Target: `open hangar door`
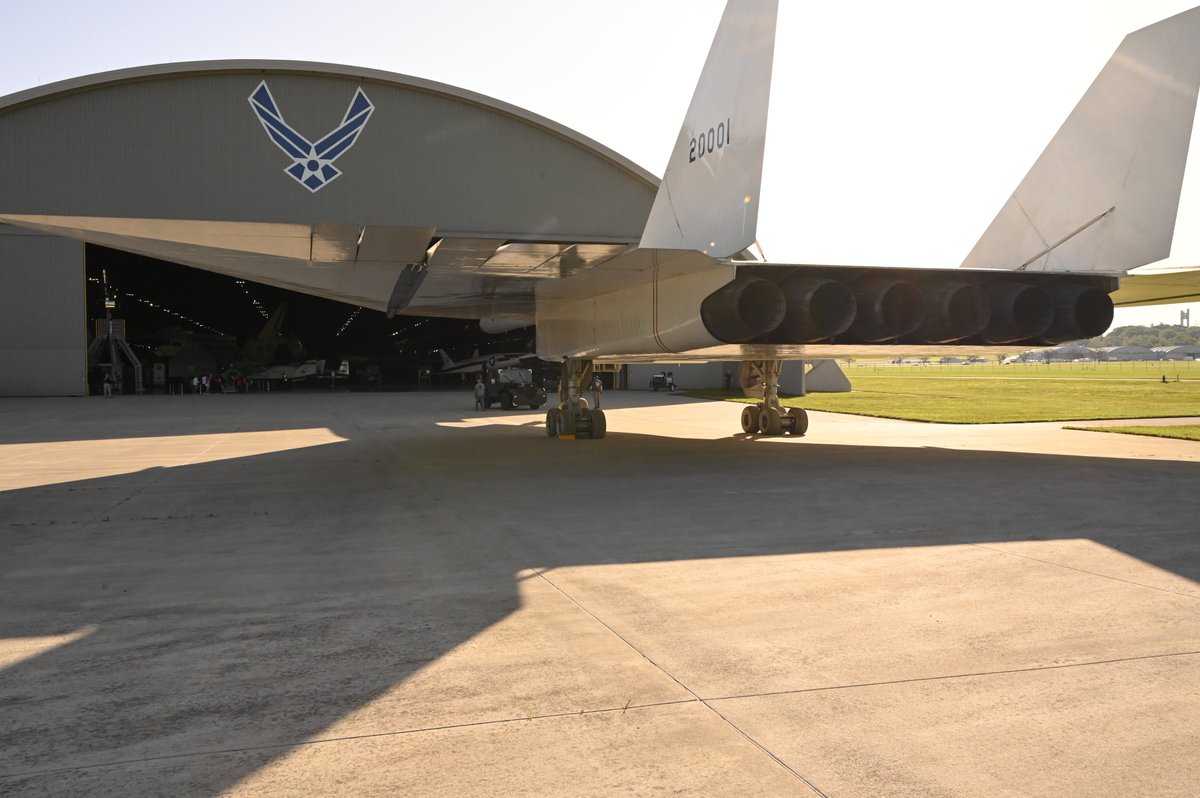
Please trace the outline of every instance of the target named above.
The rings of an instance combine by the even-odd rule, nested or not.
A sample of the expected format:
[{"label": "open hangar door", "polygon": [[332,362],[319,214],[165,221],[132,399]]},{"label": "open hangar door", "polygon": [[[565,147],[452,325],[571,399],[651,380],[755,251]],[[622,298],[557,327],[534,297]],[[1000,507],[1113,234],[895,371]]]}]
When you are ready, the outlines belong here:
[{"label": "open hangar door", "polygon": [[[87,379],[93,393],[98,393],[111,357],[108,345],[94,345],[96,336],[104,333],[107,317],[125,322],[112,328],[122,334],[141,366],[142,386],[145,393],[189,392],[192,377],[231,370],[248,375],[308,361],[324,361],[326,370],[336,370],[344,359],[350,366],[350,377],[335,382],[317,379],[287,380],[289,388],[311,385],[321,388],[398,389],[418,387],[423,372],[434,374],[433,386],[459,382],[435,379],[442,362],[437,350],[444,349],[457,359],[475,351],[525,351],[532,346],[533,328],[488,336],[474,320],[397,316],[391,319],[376,311],[96,245],[85,246],[87,340],[92,343]],[[136,393],[135,369],[118,353],[121,391]]]}]

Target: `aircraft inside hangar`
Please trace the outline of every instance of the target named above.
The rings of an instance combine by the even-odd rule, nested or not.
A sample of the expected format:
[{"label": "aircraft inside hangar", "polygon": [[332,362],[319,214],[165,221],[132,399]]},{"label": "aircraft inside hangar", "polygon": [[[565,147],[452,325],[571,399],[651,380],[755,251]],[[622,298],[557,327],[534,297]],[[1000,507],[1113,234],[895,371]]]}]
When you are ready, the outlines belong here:
[{"label": "aircraft inside hangar", "polygon": [[[521,328],[491,334],[470,320],[399,316],[388,319],[385,314],[310,295],[99,246],[86,245],[86,329],[94,333],[109,317],[122,320],[122,332],[141,368],[143,392],[188,392],[193,376],[233,371],[243,376],[309,361],[325,362],[325,372],[336,372],[345,360],[349,373],[325,380],[310,379],[303,383],[360,390],[403,389],[423,385],[457,385],[461,380],[441,379],[439,348],[460,355],[504,349],[527,351],[533,346],[531,329]],[[88,387],[97,394],[111,355],[103,347],[89,359]],[[135,373],[127,358],[117,355],[121,392],[136,393]],[[275,379],[271,389],[297,386]],[[264,389],[264,382],[251,380],[249,388]]]}]

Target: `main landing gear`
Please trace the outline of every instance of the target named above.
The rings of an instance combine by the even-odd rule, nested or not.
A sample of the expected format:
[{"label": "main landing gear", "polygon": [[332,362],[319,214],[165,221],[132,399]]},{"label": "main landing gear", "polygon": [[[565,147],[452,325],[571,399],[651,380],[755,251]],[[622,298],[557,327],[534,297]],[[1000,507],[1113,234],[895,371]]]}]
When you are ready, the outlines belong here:
[{"label": "main landing gear", "polygon": [[741,415],[742,430],[748,434],[762,433],[768,435],[786,434],[804,436],[808,427],[808,415],[802,408],[784,408],[780,406],[778,395],[779,378],[782,365],[780,360],[747,361],[748,378],[743,380],[744,387],[756,388],[761,385],[763,392],[763,400],[759,405],[746,405]]},{"label": "main landing gear", "polygon": [[559,390],[560,403],[550,408],[546,415],[546,435],[552,438],[604,438],[606,434],[606,421],[603,411],[589,407],[582,394],[592,378],[592,363],[591,359],[568,358],[563,366]]}]

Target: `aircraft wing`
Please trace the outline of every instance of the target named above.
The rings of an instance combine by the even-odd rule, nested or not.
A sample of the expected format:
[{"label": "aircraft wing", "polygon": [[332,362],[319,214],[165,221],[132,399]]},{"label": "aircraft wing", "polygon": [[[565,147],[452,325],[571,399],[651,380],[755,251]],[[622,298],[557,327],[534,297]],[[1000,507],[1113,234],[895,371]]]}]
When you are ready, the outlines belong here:
[{"label": "aircraft wing", "polygon": [[536,287],[540,282],[573,277],[601,266],[623,272],[652,268],[650,258],[617,259],[636,248],[637,241],[542,241],[511,238],[481,238],[457,235],[440,236],[436,228],[346,224],[312,224],[0,214],[2,222],[382,311],[393,308],[398,285],[410,264],[422,265],[421,285],[399,309],[407,314],[473,319],[493,316],[534,321]]},{"label": "aircraft wing", "polygon": [[1113,303],[1119,307],[1124,307],[1192,302],[1200,301],[1200,267],[1159,271],[1135,272],[1121,278],[1120,289],[1112,294]]}]

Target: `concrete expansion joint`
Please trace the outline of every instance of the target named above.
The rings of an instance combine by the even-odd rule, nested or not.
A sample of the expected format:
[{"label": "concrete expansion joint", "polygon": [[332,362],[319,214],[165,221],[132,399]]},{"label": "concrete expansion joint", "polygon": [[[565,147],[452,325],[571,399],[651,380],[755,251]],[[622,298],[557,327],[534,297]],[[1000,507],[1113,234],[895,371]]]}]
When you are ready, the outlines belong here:
[{"label": "concrete expansion joint", "polygon": [[5,773],[0,773],[0,780],[6,780],[84,771],[95,769],[210,756],[221,756],[259,751],[286,750],[365,740],[431,733],[461,729],[524,723],[536,721],[608,714],[623,714],[627,712],[698,703],[698,698],[646,703],[558,712],[422,727],[276,743],[264,745],[192,751],[172,754],[89,763],[70,767]]},{"label": "concrete expansion joint", "polygon": [[[698,703],[703,706],[737,734],[817,795],[826,798],[826,794],[802,774],[789,765],[780,757],[722,714],[666,668],[614,628],[548,576],[547,569],[536,566],[511,548],[501,544],[504,549],[529,572],[529,578],[540,579],[602,627],[610,634],[644,659],[647,663],[690,695],[693,699],[669,703]],[[456,511],[451,511],[463,519],[465,528],[473,528],[469,520]],[[623,712],[634,707],[627,704],[619,710]],[[449,507],[458,506],[453,502],[447,502]],[[577,714],[587,714],[583,711]]]},{"label": "concrete expansion joint", "polygon": [[1096,577],[1130,585],[1194,599],[1200,599],[1200,594],[1182,591],[1144,583],[1069,565],[1062,563],[1004,550],[991,545],[962,541],[962,545],[968,545],[1006,556],[1040,563]]},{"label": "concrete expansion joint", "polygon": [[815,687],[711,697],[700,699],[702,703],[751,699],[889,686],[979,678],[1113,665],[1136,662],[1200,656],[1200,650],[1161,653],[1070,663],[955,674],[951,674],[903,679]]},{"label": "concrete expansion joint", "polygon": [[814,793],[823,798],[829,797],[810,780],[786,762],[779,756],[729,719],[671,672],[611,626],[547,576],[542,570],[535,569],[538,577],[542,579],[555,590],[615,637],[639,655],[654,668],[693,697],[696,702],[703,706],[737,734]]}]

